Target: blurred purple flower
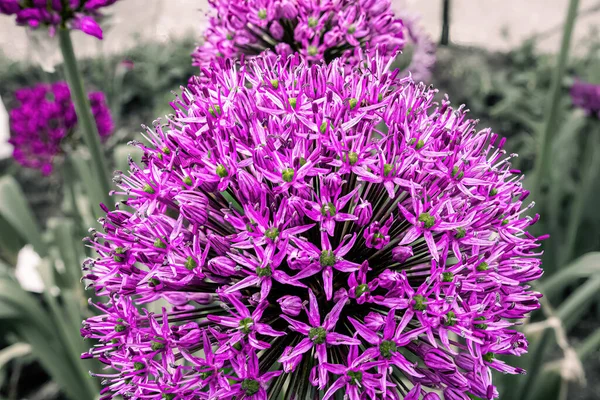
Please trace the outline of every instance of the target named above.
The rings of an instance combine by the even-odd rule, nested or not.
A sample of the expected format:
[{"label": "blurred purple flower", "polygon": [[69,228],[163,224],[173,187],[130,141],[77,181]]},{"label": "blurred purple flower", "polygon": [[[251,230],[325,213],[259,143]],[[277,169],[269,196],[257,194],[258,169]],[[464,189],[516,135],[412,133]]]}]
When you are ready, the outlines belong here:
[{"label": "blurred purple flower", "polygon": [[41,26],[48,26],[51,34],[55,31],[55,29],[63,24],[72,29],[80,30],[89,35],[102,39],[102,31],[97,21],[101,15],[99,11],[102,8],[113,4],[118,0],[32,0],[28,1],[12,0],[0,0],[0,14],[15,15],[17,24],[28,26],[35,29]]},{"label": "blurred purple flower", "polygon": [[[52,171],[55,157],[61,154],[61,143],[75,130],[77,123],[77,118],[70,94],[68,86],[65,82],[59,82],[49,85],[41,84],[28,88],[21,89],[15,92],[15,97],[19,105],[10,111],[10,125],[11,135],[9,142],[14,146],[13,157],[17,162],[25,167],[38,169],[45,175],[49,175]],[[99,92],[91,92],[89,96],[93,114],[95,118],[100,136],[105,139],[111,134],[114,128],[112,118],[103,93]]]},{"label": "blurred purple flower", "polygon": [[570,95],[574,106],[582,109],[589,115],[595,115],[600,119],[600,85],[598,85],[582,81],[577,79],[572,86],[570,90]]}]

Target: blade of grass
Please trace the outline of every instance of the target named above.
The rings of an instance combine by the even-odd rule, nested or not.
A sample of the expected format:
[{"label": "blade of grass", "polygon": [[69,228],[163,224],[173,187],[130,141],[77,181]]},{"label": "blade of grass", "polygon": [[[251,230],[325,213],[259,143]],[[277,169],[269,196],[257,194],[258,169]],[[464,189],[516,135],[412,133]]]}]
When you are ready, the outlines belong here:
[{"label": "blade of grass", "polygon": [[48,255],[47,248],[42,237],[40,229],[24,195],[16,181],[10,176],[0,177],[0,214],[21,236],[24,239],[33,246],[36,252],[42,257]]},{"label": "blade of grass", "polygon": [[553,72],[547,107],[545,111],[545,116],[544,127],[540,133],[539,144],[539,149],[533,170],[529,181],[531,196],[538,204],[538,210],[544,210],[543,205],[544,196],[540,193],[543,181],[546,179],[546,173],[551,155],[552,142],[552,137],[560,121],[559,108],[561,97],[561,88],[563,77],[565,73],[569,55],[572,33],[576,22],[579,0],[570,0],[566,14],[561,45],[556,65]]},{"label": "blade of grass", "polygon": [[551,300],[556,298],[560,295],[561,291],[581,278],[590,276],[596,274],[600,274],[600,252],[590,252],[578,258],[565,267],[561,269],[555,274],[544,280],[538,284],[541,291],[545,296]]}]

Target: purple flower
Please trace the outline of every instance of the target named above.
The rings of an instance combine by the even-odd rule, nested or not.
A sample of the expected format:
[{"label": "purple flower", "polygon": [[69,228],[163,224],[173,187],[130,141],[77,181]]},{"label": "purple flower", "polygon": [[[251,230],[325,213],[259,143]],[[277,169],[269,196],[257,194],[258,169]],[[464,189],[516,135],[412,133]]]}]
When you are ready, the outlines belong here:
[{"label": "purple flower", "polygon": [[[437,400],[442,391],[447,398],[498,398],[491,371],[522,373],[499,359],[501,355],[521,355],[527,351],[527,340],[514,326],[539,306],[539,295],[527,284],[541,276],[539,242],[527,229],[539,219],[525,216],[527,191],[502,148],[504,142],[488,130],[477,130],[462,108],[452,109],[446,99],[436,102],[436,91],[390,71],[390,57],[367,53],[352,72],[338,59],[316,65],[296,54],[284,60],[266,54],[241,63],[224,59],[203,70],[204,82],[195,77],[173,104],[175,114],[146,130],[147,145],[134,141],[144,152],[141,165],[131,161],[129,173],[115,178],[127,208],[108,212],[91,244],[98,255],[84,264],[88,286],[107,299],[97,315],[85,321],[81,335],[95,340],[85,358],[95,357],[107,365],[102,400],[120,397],[188,399],[291,398],[299,393],[314,399],[322,389],[330,399],[343,390],[350,400],[369,398]],[[221,10],[241,34],[249,11],[257,29],[268,30],[271,13],[314,19],[297,35],[310,37],[325,23],[318,12],[307,14],[299,2],[263,0]],[[350,13],[343,15],[344,24],[357,23],[356,31],[337,34],[358,36],[365,19]],[[363,0],[360,4],[385,11],[387,1]],[[165,305],[160,315],[146,312],[148,302]]]},{"label": "purple flower", "polygon": [[[420,24],[420,18],[416,15],[409,13],[404,10],[400,10],[399,15],[404,24],[406,43],[405,52],[409,53],[410,61],[407,66],[402,70],[405,75],[409,74],[415,82],[429,82],[436,62],[436,46],[433,40]],[[404,57],[402,57],[398,60],[403,61]]]},{"label": "purple flower", "polygon": [[582,109],[589,115],[595,115],[600,119],[600,85],[585,82],[577,79],[572,86],[570,90],[571,98],[574,106]]},{"label": "purple flower", "polygon": [[[62,153],[61,145],[70,138],[77,125],[77,118],[68,87],[65,82],[58,82],[51,85],[41,84],[16,91],[14,96],[19,105],[10,111],[10,123],[11,135],[9,142],[14,146],[13,157],[18,163],[28,168],[39,169],[44,175],[48,175],[52,172],[56,159],[61,157]],[[106,138],[113,132],[113,121],[103,93],[99,92],[91,92],[89,96],[92,109],[101,138]]]},{"label": "purple flower", "polygon": [[62,25],[78,30],[102,40],[103,34],[97,20],[101,15],[99,10],[113,4],[118,0],[88,0],[84,1],[80,0],[42,0],[30,1],[8,0],[0,0],[0,13],[8,15],[15,15],[17,24],[28,26],[34,29],[43,26],[48,26],[51,34],[55,32],[56,28]]},{"label": "purple flower", "polygon": [[313,64],[324,60],[328,62],[337,57],[343,57],[351,67],[359,60],[357,49],[378,45],[390,50],[403,48],[405,31],[401,19],[394,16],[389,1],[357,1],[351,0],[316,2],[295,0],[254,0],[243,2],[228,0],[213,0],[209,1],[216,15],[210,18],[204,44],[197,48],[192,55],[193,64],[201,68],[206,67],[216,58],[238,58],[242,55],[256,55],[268,49],[285,58],[291,48],[298,52]]}]

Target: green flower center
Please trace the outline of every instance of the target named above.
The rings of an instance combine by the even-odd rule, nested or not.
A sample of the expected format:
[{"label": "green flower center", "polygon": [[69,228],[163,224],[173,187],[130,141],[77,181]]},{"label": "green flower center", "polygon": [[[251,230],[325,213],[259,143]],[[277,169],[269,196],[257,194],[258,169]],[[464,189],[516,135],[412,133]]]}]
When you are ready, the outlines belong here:
[{"label": "green flower center", "polygon": [[310,45],[309,47],[308,45],[308,54],[311,56],[315,56],[318,52],[318,48],[315,46]]},{"label": "green flower center", "polygon": [[449,311],[446,316],[446,321],[445,319],[444,325],[449,326],[454,326],[457,322],[455,313],[453,311]]},{"label": "green flower center", "polygon": [[217,174],[220,178],[224,178],[228,176],[228,172],[224,165],[220,164],[218,164],[216,168],[216,172]]},{"label": "green flower center", "polygon": [[266,9],[260,9],[257,14],[259,19],[264,20],[267,18],[267,13]]},{"label": "green flower center", "polygon": [[489,266],[487,262],[482,262],[476,267],[477,271],[478,271],[482,272],[487,270]]},{"label": "green flower center", "polygon": [[490,198],[491,197],[495,196],[498,192],[499,191],[495,188],[492,188],[489,193]]},{"label": "green flower center", "polygon": [[149,286],[151,287],[155,287],[159,285],[160,284],[160,280],[158,278],[154,277],[153,277],[149,279]]},{"label": "green flower center", "polygon": [[484,354],[483,357],[482,357],[484,361],[492,363],[495,358],[495,357],[494,353],[488,353]]},{"label": "green flower center", "polygon": [[336,212],[337,211],[335,206],[333,203],[329,202],[322,205],[321,209],[321,213],[323,216],[327,216],[331,217],[335,216]]},{"label": "green flower center", "polygon": [[314,17],[309,17],[308,20],[308,26],[311,28],[313,28],[317,26],[318,22],[318,20]]},{"label": "green flower center", "polygon": [[167,147],[163,147],[162,151],[164,151],[162,152],[168,155],[171,153],[170,149]]},{"label": "green flower center", "polygon": [[445,272],[443,273],[442,274],[442,281],[445,282],[452,282],[453,278],[454,278],[454,274],[451,272]]},{"label": "green flower center", "polygon": [[192,181],[191,177],[187,176],[185,176],[183,180],[183,181],[187,186],[191,186],[193,182]]},{"label": "green flower center", "polygon": [[220,105],[215,105],[209,108],[209,113],[214,117],[217,115],[221,115],[222,113],[222,111]]},{"label": "green flower center", "polygon": [[414,147],[418,150],[424,147],[425,144],[423,140],[421,139],[420,138],[417,142],[416,146]]},{"label": "green flower center", "polygon": [[144,369],[145,365],[141,362],[135,362],[134,365],[134,369],[137,371]]},{"label": "green flower center", "polygon": [[355,386],[360,383],[362,382],[363,374],[361,371],[349,371],[348,370],[347,375],[350,379],[350,384]]},{"label": "green flower center", "polygon": [[325,343],[327,334],[326,330],[322,327],[314,327],[309,330],[309,338],[314,341],[313,342],[317,344],[321,344]]},{"label": "green flower center", "polygon": [[355,33],[356,29],[356,27],[354,25],[350,25],[347,30],[348,33],[351,34],[351,35]]},{"label": "green flower center", "polygon": [[164,348],[165,346],[165,345],[162,341],[166,340],[165,339],[161,337],[156,337],[154,341],[151,342],[151,349],[154,351],[160,350]]},{"label": "green flower center", "polygon": [[164,249],[168,246],[163,242],[161,238],[156,238],[153,244],[155,246],[153,247]]},{"label": "green flower center", "polygon": [[302,157],[299,158],[299,163],[300,167],[305,166],[307,162],[306,158]]},{"label": "green flower center", "polygon": [[426,213],[421,213],[418,218],[418,221],[423,222],[426,229],[428,229],[434,226],[436,221],[435,217],[431,216],[429,212],[424,212]]},{"label": "green flower center", "polygon": [[265,231],[265,236],[270,239],[273,240],[274,240],[279,237],[279,232],[278,228],[274,227],[270,228]]},{"label": "green flower center", "polygon": [[273,89],[277,90],[279,86],[279,81],[276,79],[271,79],[270,82],[273,88]]},{"label": "green flower center", "polygon": [[415,310],[422,311],[426,310],[427,308],[426,302],[424,296],[420,295],[415,295],[413,298],[414,302],[415,300],[415,304],[413,307]]},{"label": "green flower center", "polygon": [[[488,325],[484,323],[480,323],[478,324],[474,324],[474,327],[478,329],[484,330],[487,329]],[[478,321],[483,321],[487,319],[484,317],[478,317],[473,320]]]},{"label": "green flower center", "polygon": [[121,324],[116,324],[114,328],[115,332],[122,332],[126,330],[126,326]]},{"label": "green flower center", "polygon": [[155,190],[151,185],[147,184],[145,184],[143,188],[143,191],[149,194],[155,194]]},{"label": "green flower center", "polygon": [[185,268],[191,271],[192,270],[197,267],[197,263],[193,258],[192,256],[188,256],[184,265],[185,265]]},{"label": "green flower center", "polygon": [[239,326],[240,328],[243,333],[246,334],[250,333],[253,322],[252,318],[248,317],[241,320],[240,319]]},{"label": "green flower center", "polygon": [[466,233],[465,229],[461,227],[458,227],[455,232],[455,236],[457,239],[461,239],[465,237]]},{"label": "green flower center", "polygon": [[241,387],[243,391],[244,389],[246,396],[251,396],[259,392],[260,386],[259,382],[253,379],[243,379]]},{"label": "green flower center", "polygon": [[379,347],[380,353],[381,356],[386,359],[390,359],[392,355],[392,353],[397,351],[397,346],[395,342],[388,340],[383,340],[380,345]]},{"label": "green flower center", "polygon": [[256,269],[256,273],[258,277],[270,277],[272,274],[272,270],[270,266],[265,266],[267,267],[257,267]]},{"label": "green flower center", "polygon": [[330,266],[334,266],[336,261],[336,258],[332,250],[323,250],[320,255],[320,265],[323,267]]},{"label": "green flower center", "polygon": [[351,98],[350,97],[349,102],[350,109],[354,109],[357,106],[358,102],[356,98]]},{"label": "green flower center", "polygon": [[289,183],[293,181],[295,175],[295,171],[291,168],[286,168],[281,172],[282,180],[285,182]]},{"label": "green flower center", "polygon": [[113,257],[114,261],[118,262],[122,262],[124,261],[124,257],[120,256],[124,254],[125,254],[125,249],[122,247],[117,247],[115,250],[115,254]]},{"label": "green flower center", "polygon": [[357,298],[361,296],[361,295],[370,291],[368,285],[366,284],[360,284],[362,285],[358,285],[355,290],[355,295]]},{"label": "green flower center", "polygon": [[358,159],[358,154],[354,152],[349,152],[348,155],[348,161],[350,165],[354,165],[357,163]]},{"label": "green flower center", "polygon": [[200,373],[200,378],[204,380],[213,375],[214,372],[211,370],[208,371]]},{"label": "green flower center", "polygon": [[393,168],[392,164],[384,164],[384,176],[387,176],[392,172]]},{"label": "green flower center", "polygon": [[294,109],[296,108],[297,100],[295,97],[292,97],[288,99],[288,101],[291,107]]}]

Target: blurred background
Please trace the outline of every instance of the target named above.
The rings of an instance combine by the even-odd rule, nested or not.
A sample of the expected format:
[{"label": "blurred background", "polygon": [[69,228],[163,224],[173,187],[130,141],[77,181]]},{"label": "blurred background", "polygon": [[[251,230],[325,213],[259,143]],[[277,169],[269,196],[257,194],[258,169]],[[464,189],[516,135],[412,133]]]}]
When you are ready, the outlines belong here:
[{"label": "blurred background", "polygon": [[[520,154],[512,163],[529,176],[525,183],[533,188],[540,218],[535,234],[550,233],[550,239],[545,241],[544,276],[536,288],[545,294],[543,308],[521,327],[530,339],[529,355],[511,363],[525,366],[529,375],[516,377],[497,376],[503,399],[600,399],[600,214],[600,1],[590,0],[393,0],[394,7],[404,15],[416,17],[425,34],[437,45],[430,83],[449,96],[454,105],[466,104],[474,118],[508,139],[508,151]],[[21,167],[12,160],[8,111],[16,106],[15,90],[42,82],[53,82],[64,79],[58,42],[42,30],[34,32],[16,26],[8,16],[0,15],[0,262],[0,400],[27,399],[93,400],[97,382],[86,374],[93,364],[80,362],[79,355],[90,346],[80,339],[78,330],[87,313],[87,296],[80,282],[81,262],[88,253],[80,241],[99,214],[84,194],[97,190],[85,175],[86,153],[76,154],[60,172],[43,178],[39,171]],[[122,0],[110,8],[102,24],[105,38],[102,42],[78,32],[72,35],[87,89],[104,91],[116,129],[103,145],[111,169],[127,170],[127,155],[137,156],[126,143],[138,135],[141,125],[169,112],[169,100],[198,68],[191,66],[190,54],[201,40],[207,21],[205,0]],[[577,85],[586,82],[584,98],[596,101],[597,109],[581,104]],[[401,68],[416,51],[409,48],[397,65]]]}]

